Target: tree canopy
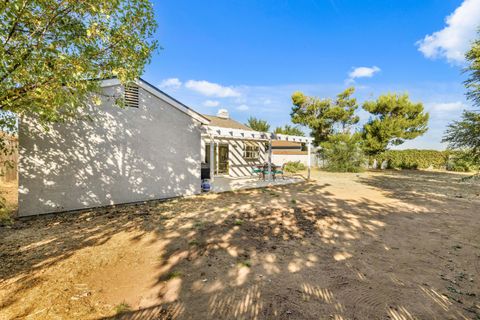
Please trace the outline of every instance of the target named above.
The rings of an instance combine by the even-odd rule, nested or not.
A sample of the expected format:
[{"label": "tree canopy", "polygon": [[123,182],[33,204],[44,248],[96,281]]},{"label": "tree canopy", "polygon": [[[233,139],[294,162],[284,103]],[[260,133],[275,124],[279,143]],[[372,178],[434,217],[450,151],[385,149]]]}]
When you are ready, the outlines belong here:
[{"label": "tree canopy", "polygon": [[469,111],[464,111],[461,120],[455,121],[448,126],[442,141],[448,143],[449,148],[463,150],[472,157],[473,161],[480,165],[480,113]]},{"label": "tree canopy", "polygon": [[335,100],[329,99],[322,99],[314,97],[309,97],[300,92],[295,92],[292,96],[293,108],[292,106],[291,117],[293,123],[308,126],[311,130],[311,134],[314,139],[314,144],[318,145],[328,140],[328,137],[337,131],[344,133],[348,131],[352,125],[357,124],[360,118],[354,114],[358,106],[356,99],[351,97],[355,90],[352,86],[338,95]]},{"label": "tree canopy", "polygon": [[363,104],[363,109],[374,116],[364,125],[363,129],[364,149],[367,154],[374,155],[384,151],[391,145],[399,145],[403,143],[407,140],[413,139],[424,134],[428,129],[429,114],[424,112],[424,108],[422,103],[414,103],[410,101],[408,94],[399,95],[392,93],[381,95],[376,101],[368,101]]},{"label": "tree canopy", "polygon": [[255,118],[256,117],[249,117],[246,124],[244,124],[253,130],[261,132],[268,132],[270,128],[270,126],[267,121]]},{"label": "tree canopy", "polygon": [[[474,41],[470,50],[466,54],[466,58],[469,63],[469,65],[466,70],[469,74],[469,77],[465,83],[467,90],[467,97],[478,107],[480,107],[480,37]],[[480,30],[479,33],[480,36]]]},{"label": "tree canopy", "polygon": [[124,84],[139,77],[157,44],[153,37],[156,26],[152,4],[147,0],[87,0],[83,1],[71,0],[35,0],[27,1],[13,0],[0,3],[0,62],[0,109],[22,114],[27,112],[46,122],[55,121],[74,115],[76,110],[85,105],[87,95],[99,89],[99,82],[92,80],[116,77]]},{"label": "tree canopy", "polygon": [[297,136],[303,136],[305,135],[303,131],[299,128],[295,126],[287,125],[286,125],[282,127],[276,127],[274,133],[281,134]]}]

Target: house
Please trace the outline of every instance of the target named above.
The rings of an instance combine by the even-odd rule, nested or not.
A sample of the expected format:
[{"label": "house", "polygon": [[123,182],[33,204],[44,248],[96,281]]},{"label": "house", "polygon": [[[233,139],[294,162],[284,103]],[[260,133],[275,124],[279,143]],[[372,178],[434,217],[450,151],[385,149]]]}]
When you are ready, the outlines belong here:
[{"label": "house", "polygon": [[34,118],[23,117],[19,124],[19,216],[74,210],[86,208],[195,194],[200,193],[201,135],[201,126],[210,122],[206,118],[141,79],[135,84],[124,89],[117,79],[102,81],[101,86],[107,96],[125,96],[125,108],[114,107],[114,99],[100,96],[102,100],[99,106],[91,104],[81,114],[80,120],[72,120],[68,122],[55,124],[46,132]]},{"label": "house", "polygon": [[306,166],[308,163],[308,151],[305,143],[303,143],[288,141],[274,140],[276,141],[272,141],[272,162],[277,165],[282,165],[288,162],[300,162]]},{"label": "house", "polygon": [[[90,104],[80,112],[79,117],[66,122],[53,124],[49,130],[44,130],[34,117],[23,116],[19,122],[19,216],[25,216],[73,210],[197,194],[201,192],[201,162],[208,162],[212,182],[216,176],[223,175],[230,178],[251,176],[253,166],[271,162],[271,143],[275,140],[290,141],[311,144],[311,138],[289,136],[255,131],[229,118],[228,112],[222,111],[216,116],[203,116],[142,79],[124,88],[117,79],[108,79],[101,82],[103,94],[99,95],[100,105]],[[125,107],[120,108],[114,104],[117,98],[124,98]]]}]

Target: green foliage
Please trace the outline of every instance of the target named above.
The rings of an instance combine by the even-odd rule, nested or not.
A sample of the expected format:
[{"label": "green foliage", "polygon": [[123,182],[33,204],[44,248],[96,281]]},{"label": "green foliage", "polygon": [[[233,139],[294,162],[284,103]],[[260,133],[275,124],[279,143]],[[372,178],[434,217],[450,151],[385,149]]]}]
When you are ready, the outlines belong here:
[{"label": "green foliage", "polygon": [[13,219],[12,218],[11,211],[7,206],[6,199],[0,195],[0,226],[6,224],[8,224],[12,223]]},{"label": "green foliage", "polygon": [[474,163],[467,153],[455,151],[420,150],[416,149],[408,149],[404,150],[389,150],[370,158],[370,164],[372,164],[374,159],[376,159],[380,165],[383,161],[387,161],[389,169],[426,169],[430,168],[435,169],[444,169],[452,171],[463,171],[467,172],[475,169],[476,167]]},{"label": "green foliage", "polygon": [[[469,74],[469,77],[465,83],[465,85],[468,91],[466,96],[478,107],[480,107],[480,38],[477,38],[472,44],[471,49],[467,52],[466,57],[467,61],[469,61],[469,65],[466,70]],[[480,36],[480,30],[479,33]]]},{"label": "green foliage", "polygon": [[0,71],[0,109],[11,111],[19,115],[26,113],[33,114],[44,123],[59,121],[75,115],[78,109],[86,105],[89,94],[99,91],[99,82],[92,80],[116,77],[124,84],[139,77],[157,44],[153,37],[156,26],[152,4],[147,0],[114,0],[108,1],[96,0],[74,1],[39,0],[23,1],[13,0],[0,3],[0,60],[2,64]]},{"label": "green foliage", "polygon": [[120,315],[126,313],[132,310],[130,305],[125,302],[123,302],[114,307],[116,315]]},{"label": "green foliage", "polygon": [[292,123],[307,126],[311,129],[311,134],[314,139],[314,144],[318,145],[328,140],[330,135],[334,134],[337,131],[344,133],[348,131],[350,127],[359,122],[359,117],[354,114],[358,106],[356,99],[351,97],[355,89],[352,86],[336,96],[336,100],[326,99],[321,99],[313,97],[309,97],[300,92],[295,92],[292,96],[292,101],[293,105],[291,113]]},{"label": "green foliage", "polygon": [[407,140],[413,139],[424,134],[428,129],[429,114],[424,112],[423,103],[414,103],[410,101],[408,94],[399,95],[395,94],[381,95],[376,101],[368,101],[363,104],[363,109],[374,115],[363,127],[364,150],[368,155],[374,155],[385,151],[391,145],[399,145],[403,143]]},{"label": "green foliage", "polygon": [[327,162],[325,169],[329,171],[340,172],[360,172],[364,164],[365,160],[361,144],[362,144],[361,135],[357,133],[352,135],[345,133],[339,133],[341,134],[336,134],[329,137],[328,141],[322,143],[322,148],[320,153],[322,157]]},{"label": "green foliage", "polygon": [[304,132],[299,128],[295,126],[286,125],[283,127],[277,127],[274,132],[274,133],[279,134],[291,135],[296,136],[305,136]]},{"label": "green foliage", "polygon": [[[16,137],[18,129],[17,124],[17,119],[14,113],[7,111],[0,110],[0,155],[10,155],[16,152],[16,144],[11,144],[9,137]],[[4,165],[0,162],[0,168]]]},{"label": "green foliage", "polygon": [[306,169],[305,165],[299,161],[289,162],[285,163],[284,168],[284,169],[286,172],[295,173]]},{"label": "green foliage", "polygon": [[268,132],[270,128],[270,126],[267,121],[255,118],[256,117],[249,117],[246,124],[244,124],[253,130],[261,132]]},{"label": "green foliage", "polygon": [[471,111],[464,111],[460,121],[456,121],[449,125],[446,131],[442,141],[448,143],[449,148],[455,150],[463,150],[472,160],[475,164],[480,165],[480,113]]},{"label": "green foliage", "polygon": [[384,160],[388,162],[388,168],[393,169],[426,169],[431,167],[435,169],[445,169],[449,156],[448,152],[433,150],[427,150],[407,149],[405,150],[389,150],[373,157],[375,159],[381,164]]}]

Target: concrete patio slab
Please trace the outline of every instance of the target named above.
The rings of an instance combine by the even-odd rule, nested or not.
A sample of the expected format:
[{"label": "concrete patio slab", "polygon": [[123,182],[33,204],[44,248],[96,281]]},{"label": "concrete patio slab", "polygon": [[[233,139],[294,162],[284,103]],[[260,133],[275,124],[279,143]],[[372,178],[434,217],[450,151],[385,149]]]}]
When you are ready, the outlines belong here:
[{"label": "concrete patio slab", "polygon": [[285,177],[284,179],[280,178],[273,181],[266,181],[256,178],[241,178],[219,177],[215,177],[213,185],[212,191],[217,193],[222,192],[232,191],[244,189],[249,189],[266,187],[270,186],[283,185],[302,182],[304,179],[300,177]]}]

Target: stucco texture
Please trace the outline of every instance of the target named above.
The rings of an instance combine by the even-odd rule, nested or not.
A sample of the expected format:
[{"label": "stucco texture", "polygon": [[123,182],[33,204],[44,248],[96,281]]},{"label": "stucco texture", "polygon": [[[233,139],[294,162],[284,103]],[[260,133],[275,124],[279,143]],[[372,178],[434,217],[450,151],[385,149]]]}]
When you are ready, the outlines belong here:
[{"label": "stucco texture", "polygon": [[[19,215],[22,216],[72,210],[85,208],[194,194],[200,193],[200,148],[201,142],[200,125],[188,115],[175,108],[159,98],[140,88],[139,93],[139,108],[121,108],[114,106],[111,100],[104,97],[101,106],[91,106],[82,113],[93,119],[73,120],[66,123],[56,124],[47,132],[33,119],[25,117],[21,119],[19,134],[20,143],[19,176]],[[105,89],[109,94],[122,92],[121,86],[113,86]]]}]

